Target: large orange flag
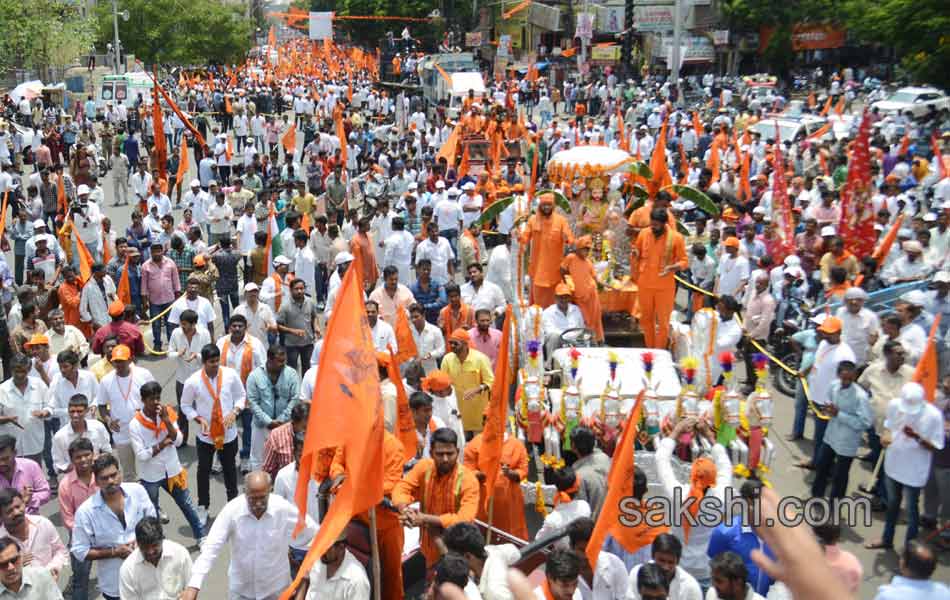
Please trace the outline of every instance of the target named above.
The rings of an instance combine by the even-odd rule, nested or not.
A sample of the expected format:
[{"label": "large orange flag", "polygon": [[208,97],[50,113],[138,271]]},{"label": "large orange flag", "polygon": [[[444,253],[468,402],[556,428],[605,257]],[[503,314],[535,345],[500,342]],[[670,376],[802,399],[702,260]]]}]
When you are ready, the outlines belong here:
[{"label": "large orange flag", "polygon": [[2,205],[0,205],[0,239],[2,239],[5,234],[5,229],[6,217],[8,206],[8,199],[9,189],[3,193]]},{"label": "large orange flag", "polygon": [[91,269],[93,262],[92,256],[85,243],[82,241],[74,224],[71,224],[71,231],[74,236],[77,247],[79,258],[81,280],[84,284],[88,281],[92,274]]},{"label": "large orange flag", "polygon": [[296,124],[291,124],[290,128],[285,132],[281,139],[281,143],[287,154],[294,154],[296,147]]},{"label": "large orange flag", "polygon": [[180,144],[180,152],[178,169],[176,175],[176,185],[180,186],[188,170],[188,163],[189,159],[188,150],[188,145],[183,138]]},{"label": "large orange flag", "polygon": [[404,461],[409,461],[415,457],[418,444],[414,421],[411,412],[408,399],[399,370],[399,362],[397,357],[393,352],[391,346],[387,346],[391,359],[387,368],[389,378],[396,389],[396,405],[397,411],[395,429],[396,436],[402,444],[404,451]]},{"label": "large orange flag", "polygon": [[703,127],[700,120],[698,112],[693,112],[693,128],[697,138],[701,137],[703,135],[704,131]]},{"label": "large orange flag", "polygon": [[618,106],[617,113],[617,129],[620,133],[620,148],[625,151],[629,152],[629,139],[626,132],[623,116],[621,109]]},{"label": "large orange flag", "polygon": [[899,146],[898,153],[897,152],[898,157],[906,155],[909,149],[910,143],[910,139],[909,134],[905,134],[902,138]]},{"label": "large orange flag", "polygon": [[829,96],[824,106],[821,111],[820,110],[819,116],[826,116],[827,114],[830,110],[832,106],[832,98],[833,97]]},{"label": "large orange flag", "polygon": [[321,449],[341,446],[346,458],[346,476],[327,512],[293,583],[281,596],[281,600],[289,600],[316,560],[320,558],[333,543],[355,515],[365,512],[379,504],[383,498],[383,445],[384,429],[379,377],[372,333],[366,317],[360,266],[357,261],[347,272],[343,280],[337,306],[329,322],[313,397],[300,464],[295,497],[299,512],[295,536],[302,530],[307,511],[309,481],[315,478]]},{"label": "large orange flag", "polygon": [[672,184],[672,178],[668,169],[666,154],[667,119],[664,119],[658,139],[652,153],[650,163],[650,168],[652,172],[652,178],[648,185],[648,189],[650,198],[654,198],[661,189]]},{"label": "large orange flag", "polygon": [[904,220],[904,215],[902,212],[897,218],[881,242],[877,249],[873,252],[872,257],[877,261],[879,269],[882,262],[888,255],[893,244],[897,237],[899,231]]},{"label": "large orange flag", "polygon": [[912,379],[923,386],[925,390],[928,402],[933,403],[935,399],[938,380],[938,367],[936,338],[938,331],[941,318],[941,313],[937,313],[934,318],[929,334],[924,352],[917,365]]},{"label": "large orange flag", "polygon": [[60,171],[57,175],[57,200],[58,210],[64,214],[65,214],[68,209],[68,205],[66,195],[66,191],[63,173]]},{"label": "large orange flag", "polygon": [[612,535],[623,548],[631,553],[652,542],[655,537],[668,531],[668,527],[646,522],[646,513],[638,513],[645,518],[638,523],[631,522],[633,514],[628,512],[630,502],[629,498],[633,496],[633,487],[635,463],[634,456],[634,443],[637,436],[638,425],[642,409],[643,393],[642,390],[628,418],[615,451],[607,482],[607,494],[590,539],[587,545],[586,555],[592,568],[596,568],[598,557],[607,535]]},{"label": "large orange flag", "polygon": [[160,106],[158,88],[153,86],[152,116],[154,137],[154,145],[153,149],[155,157],[155,161],[158,171],[160,179],[166,179],[167,175],[166,168],[167,164],[167,147],[164,129],[163,113]]},{"label": "large orange flag", "polygon": [[[206,140],[195,127],[187,116],[182,112],[178,106],[159,83],[152,73],[146,71],[153,83],[153,85],[171,109],[179,118],[185,126],[195,137],[201,147],[206,146]],[[213,80],[209,73],[209,84],[213,90]]]},{"label": "large orange flag", "polygon": [[706,167],[711,171],[710,185],[714,183],[718,183],[720,178],[720,150],[719,146],[720,142],[720,138],[717,136],[712,143],[710,151],[710,157],[706,165]]},{"label": "large orange flag", "polygon": [[457,170],[457,177],[460,179],[465,176],[468,172],[470,168],[470,162],[469,147],[470,146],[466,145],[463,151],[461,160],[459,166]]},{"label": "large orange flag", "polygon": [[397,361],[401,364],[413,359],[418,355],[418,349],[410,327],[409,319],[404,308],[399,308],[397,311],[396,321],[394,326],[394,330],[398,351],[396,355]]},{"label": "large orange flag", "polygon": [[[481,449],[478,456],[478,470],[486,475],[485,490],[495,490],[496,481],[499,474],[507,419],[508,402],[513,370],[509,358],[512,318],[512,306],[508,304],[505,317],[488,408],[487,419],[483,429]],[[487,512],[491,494],[487,493],[482,499]]]},{"label": "large orange flag", "polygon": [[133,304],[130,290],[129,269],[129,259],[127,255],[125,260],[117,286],[117,298],[127,305]]},{"label": "large orange flag", "polygon": [[446,141],[442,146],[437,154],[437,158],[445,158],[446,161],[449,167],[455,166],[455,159],[459,141],[460,143],[461,128],[461,124],[456,124]]},{"label": "large orange flag", "polygon": [[334,119],[335,131],[339,141],[341,153],[341,162],[345,171],[348,158],[348,142],[343,121],[342,108],[342,104],[337,104],[338,108],[334,110]]}]

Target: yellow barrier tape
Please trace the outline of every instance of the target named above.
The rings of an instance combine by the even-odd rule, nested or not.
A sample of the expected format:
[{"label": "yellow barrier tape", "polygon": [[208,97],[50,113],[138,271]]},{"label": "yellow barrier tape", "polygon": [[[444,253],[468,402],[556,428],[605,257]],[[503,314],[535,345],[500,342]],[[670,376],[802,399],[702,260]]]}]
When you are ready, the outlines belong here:
[{"label": "yellow barrier tape", "polygon": [[[137,325],[140,327],[145,327],[150,325],[157,320],[169,313],[175,302],[185,297],[184,293],[177,298],[164,310],[150,319],[138,321]],[[168,354],[168,351],[160,351],[156,350],[151,346],[149,344],[145,343],[143,338],[143,343],[147,351],[151,354],[160,356]]]},{"label": "yellow barrier tape", "polygon": [[[754,348],[764,355],[769,361],[775,364],[789,374],[798,378],[802,385],[804,395],[809,406],[817,418],[828,421],[831,417],[822,413],[820,409],[814,404],[811,398],[806,376],[798,370],[789,366],[769,352],[754,339],[746,337]],[[689,289],[706,295],[718,299],[717,295],[688,282],[674,274],[674,279],[683,286]],[[735,317],[740,327],[743,327],[742,319],[738,314]]]}]

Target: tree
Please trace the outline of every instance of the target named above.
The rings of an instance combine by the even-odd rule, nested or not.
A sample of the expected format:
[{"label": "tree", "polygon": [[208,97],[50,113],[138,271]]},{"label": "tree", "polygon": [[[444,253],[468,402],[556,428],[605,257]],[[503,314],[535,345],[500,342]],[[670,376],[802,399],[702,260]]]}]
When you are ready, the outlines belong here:
[{"label": "tree", "polygon": [[901,65],[915,81],[947,87],[950,83],[950,38],[947,33],[950,29],[950,14],[945,0],[849,0],[846,5],[847,23],[849,31],[865,42],[892,46],[902,58]]},{"label": "tree", "polygon": [[[185,4],[178,0],[121,0],[120,10],[129,10],[130,16],[129,22],[119,21],[119,36],[124,49],[146,64],[163,63],[181,64],[232,63],[242,62],[253,41],[255,23],[244,15],[243,9],[217,0],[191,0]],[[113,19],[111,2],[100,2],[98,6],[98,39],[103,46],[113,40]]]},{"label": "tree", "polygon": [[77,57],[88,53],[94,37],[94,21],[82,14],[76,3],[65,0],[0,0],[0,46],[0,74],[15,68],[33,69],[42,80],[51,78],[50,68],[65,66]]}]

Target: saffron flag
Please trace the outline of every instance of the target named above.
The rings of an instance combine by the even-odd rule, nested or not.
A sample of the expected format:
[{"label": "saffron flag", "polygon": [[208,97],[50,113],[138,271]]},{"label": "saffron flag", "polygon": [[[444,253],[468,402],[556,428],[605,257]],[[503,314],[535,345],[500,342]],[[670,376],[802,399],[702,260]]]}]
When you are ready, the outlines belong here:
[{"label": "saffron flag", "polygon": [[232,140],[229,134],[226,138],[225,149],[225,157],[229,164],[232,159],[233,155],[233,149]]},{"label": "saffron flag", "polygon": [[806,138],[810,140],[816,139],[820,139],[831,130],[831,124],[832,123],[828,122]]},{"label": "saffron flag", "polygon": [[867,256],[872,254],[877,237],[874,229],[875,217],[869,194],[871,189],[870,152],[870,132],[871,126],[870,113],[865,111],[859,126],[859,130],[851,149],[849,157],[847,179],[841,191],[841,217],[837,228],[846,243],[846,248],[856,256]]},{"label": "saffron flag", "polygon": [[406,310],[400,306],[397,310],[396,321],[394,327],[394,332],[398,349],[396,356],[397,361],[401,364],[413,359],[418,355],[418,350],[410,325]]},{"label": "saffron flag", "polygon": [[291,125],[281,138],[281,143],[286,153],[291,155],[295,154],[296,146],[296,124],[291,124]]},{"label": "saffron flag", "polygon": [[933,158],[932,163],[936,163],[935,171],[939,178],[942,179],[948,176],[948,172],[946,168],[936,130],[935,130],[931,137],[930,143],[933,154]]},{"label": "saffron flag", "polygon": [[342,280],[337,307],[329,322],[316,383],[299,468],[295,498],[299,511],[295,536],[302,530],[307,513],[310,481],[315,478],[322,449],[341,446],[346,459],[346,476],[326,514],[293,583],[281,595],[281,600],[289,600],[316,561],[328,550],[353,517],[374,507],[383,500],[383,447],[384,429],[379,377],[372,332],[366,317],[360,266],[358,262],[350,268]]},{"label": "saffron flag", "polygon": [[404,452],[404,461],[409,461],[415,457],[418,444],[414,421],[411,412],[408,399],[399,370],[399,360],[392,350],[392,346],[387,347],[391,359],[387,367],[388,377],[396,389],[396,406],[397,412],[396,417],[395,432],[402,445]]},{"label": "saffron flag", "polygon": [[167,144],[164,129],[164,119],[159,100],[159,95],[157,87],[153,87],[152,117],[154,137],[154,146],[153,146],[155,166],[157,167],[160,179],[167,179]]},{"label": "saffron flag", "polygon": [[896,239],[901,226],[904,220],[905,213],[900,213],[879,245],[875,250],[872,256],[880,267],[883,261],[888,255],[893,244]]},{"label": "saffron flag", "polygon": [[511,303],[506,308],[506,312],[502,333],[488,408],[487,416],[482,435],[482,444],[478,457],[478,470],[486,475],[485,490],[489,491],[482,500],[486,511],[500,471],[510,389],[512,381],[513,370],[509,358],[513,315]]},{"label": "saffron flag", "polygon": [[617,130],[620,134],[620,148],[625,151],[629,152],[629,139],[627,135],[622,112],[618,106],[617,113]]},{"label": "saffron flag", "polygon": [[[146,72],[152,80],[154,87],[166,102],[171,109],[179,118],[185,126],[195,137],[201,147],[206,146],[206,140],[171,98],[153,75],[147,71]],[[213,90],[213,82],[209,73],[209,82]]]},{"label": "saffron flag", "polygon": [[334,117],[335,131],[339,141],[341,153],[340,161],[345,171],[348,159],[348,143],[342,116],[342,105],[338,103],[338,107],[334,112]]},{"label": "saffron flag", "polygon": [[902,138],[899,147],[897,157],[906,156],[909,149],[910,143],[910,139],[909,134],[905,134]]},{"label": "saffron flag", "polygon": [[103,251],[103,258],[102,263],[107,264],[111,261],[112,255],[109,249],[109,240],[107,239],[107,235],[103,227],[100,235],[101,235]]},{"label": "saffron flag", "polygon": [[92,276],[91,268],[94,261],[90,252],[87,246],[81,239],[75,226],[73,224],[71,231],[75,238],[79,259],[81,281],[85,284]]},{"label": "saffron flag", "polygon": [[444,158],[450,168],[454,166],[461,133],[461,123],[456,124],[446,141],[441,147],[437,155],[437,163],[439,158]]},{"label": "saffron flag", "polygon": [[466,175],[467,175],[470,168],[470,163],[469,146],[465,145],[460,163],[457,172],[457,177],[460,179]]},{"label": "saffron flag", "polygon": [[913,377],[913,381],[921,384],[925,391],[928,402],[934,403],[935,399],[938,380],[938,367],[936,339],[942,314],[938,312],[935,316],[929,334],[924,351],[916,367]]},{"label": "saffron flag", "polygon": [[126,305],[132,304],[132,299],[130,290],[129,271],[129,258],[126,256],[123,268],[117,286],[117,297]]},{"label": "saffron flag", "polygon": [[635,467],[634,446],[638,431],[638,426],[642,409],[643,394],[642,390],[625,424],[614,454],[607,482],[607,494],[590,539],[587,545],[586,554],[592,568],[596,568],[598,557],[607,535],[611,535],[630,554],[649,544],[659,535],[669,530],[660,523],[651,523],[646,520],[636,523],[625,522],[630,516],[626,510],[633,495],[633,487]]},{"label": "saffron flag", "polygon": [[652,173],[652,178],[648,185],[649,198],[653,199],[660,190],[672,184],[672,178],[668,169],[666,154],[667,119],[664,119],[655,147],[651,156],[650,165],[650,169]]},{"label": "saffron flag", "polygon": [[188,145],[183,137],[180,146],[180,152],[178,168],[176,175],[176,185],[180,186],[187,173],[189,157],[188,152]]},{"label": "saffron flag", "polygon": [[8,207],[8,199],[9,189],[3,193],[2,205],[0,205],[0,240],[5,236],[5,228],[6,218]]},{"label": "saffron flag", "polygon": [[845,98],[843,94],[834,109],[835,113],[840,116],[842,115],[845,107]]},{"label": "saffron flag", "polygon": [[66,190],[64,178],[62,171],[57,174],[57,200],[58,210],[64,214],[66,213],[68,206],[66,195]]},{"label": "saffron flag", "polygon": [[693,128],[695,133],[698,138],[702,136],[704,132],[703,127],[700,120],[698,112],[693,112]]},{"label": "saffron flag", "polygon": [[829,96],[824,106],[821,111],[820,110],[819,116],[826,116],[830,110],[832,105],[832,100],[831,96]]},{"label": "saffron flag", "polygon": [[814,92],[810,92],[808,96],[807,101],[807,106],[812,109],[817,105],[816,97]]},{"label": "saffron flag", "polygon": [[[775,143],[774,148],[774,164],[772,198],[772,207],[779,207],[781,211],[781,221],[783,242],[777,251],[778,255],[773,257],[776,264],[782,261],[788,255],[794,252],[795,248],[793,223],[792,214],[785,176],[786,167],[780,143]],[[780,132],[776,123],[776,141],[781,139]]]}]

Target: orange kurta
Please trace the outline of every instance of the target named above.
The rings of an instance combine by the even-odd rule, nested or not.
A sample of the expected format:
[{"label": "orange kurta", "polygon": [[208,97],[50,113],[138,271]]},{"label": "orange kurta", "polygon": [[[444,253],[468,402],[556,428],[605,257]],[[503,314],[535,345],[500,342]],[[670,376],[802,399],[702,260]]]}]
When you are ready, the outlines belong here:
[{"label": "orange kurta", "polygon": [[461,302],[460,310],[458,316],[455,316],[451,305],[447,305],[440,310],[439,319],[446,340],[455,329],[462,328],[467,330],[475,326],[474,317],[474,310],[469,306],[463,302]]},{"label": "orange kurta", "polygon": [[[402,573],[402,557],[404,542],[404,531],[397,514],[389,510],[378,508],[376,512],[377,531],[380,559],[382,585],[381,596],[382,600],[402,600],[404,596]],[[391,498],[395,486],[401,480],[404,461],[403,444],[396,436],[386,431],[383,440],[383,495]],[[343,473],[345,469],[345,457],[342,446],[336,450],[330,469],[330,476],[335,477]],[[356,517],[369,524],[368,514],[364,513]]]},{"label": "orange kurta", "polygon": [[[525,516],[524,497],[519,483],[513,482],[502,474],[500,467],[492,496],[492,516],[490,520],[482,502],[477,518],[521,539],[528,540]],[[501,464],[518,473],[522,480],[528,476],[528,457],[524,444],[514,437],[508,437],[504,442],[502,449]],[[464,446],[464,465],[473,471],[478,471],[478,460],[483,440],[483,434],[479,434]],[[484,483],[480,483],[480,494],[487,494]]]},{"label": "orange kurta", "polygon": [[675,266],[680,270],[686,269],[688,265],[684,237],[669,226],[658,239],[653,233],[652,228],[646,228],[639,233],[634,245],[636,257],[635,268],[632,272],[638,286],[638,297],[641,311],[640,324],[647,347],[666,349],[669,333],[669,320],[674,306],[676,287],[673,271],[661,276],[662,270],[669,266]]},{"label": "orange kurta", "polygon": [[[628,225],[637,230],[637,234],[641,230],[649,227],[651,223],[651,215],[654,205],[651,201],[633,211],[628,219]],[[668,219],[668,224],[675,226],[676,221],[671,210],[667,209]]]},{"label": "orange kurta", "polygon": [[58,292],[58,297],[61,309],[63,310],[65,324],[78,328],[88,339],[91,335],[91,329],[89,324],[80,322],[79,308],[81,297],[81,287],[65,281],[59,285]]},{"label": "orange kurta", "polygon": [[367,234],[357,233],[350,243],[351,252],[356,258],[357,254],[361,260],[364,287],[367,289],[375,284],[379,276],[379,272],[375,257],[372,238]]},{"label": "orange kurta", "polygon": [[419,461],[396,485],[392,493],[392,502],[398,506],[420,501],[420,509],[422,513],[439,516],[440,526],[424,526],[421,533],[421,549],[426,559],[426,567],[431,567],[441,557],[434,539],[440,535],[443,529],[460,522],[470,522],[476,519],[480,495],[478,481],[472,472],[460,464],[445,476],[440,476],[432,459],[427,458]]},{"label": "orange kurta", "polygon": [[573,296],[574,302],[581,310],[587,327],[595,332],[597,341],[604,341],[604,336],[601,305],[597,289],[594,265],[588,260],[582,258],[575,253],[571,253],[562,260],[561,268],[567,272],[574,284],[574,291]]},{"label": "orange kurta", "polygon": [[567,220],[555,211],[548,217],[544,217],[539,211],[529,218],[526,232],[522,241],[526,244],[530,244],[530,257],[528,270],[532,285],[532,304],[537,304],[543,309],[555,302],[554,287],[561,282],[560,265],[566,245],[573,243],[573,237]]}]

